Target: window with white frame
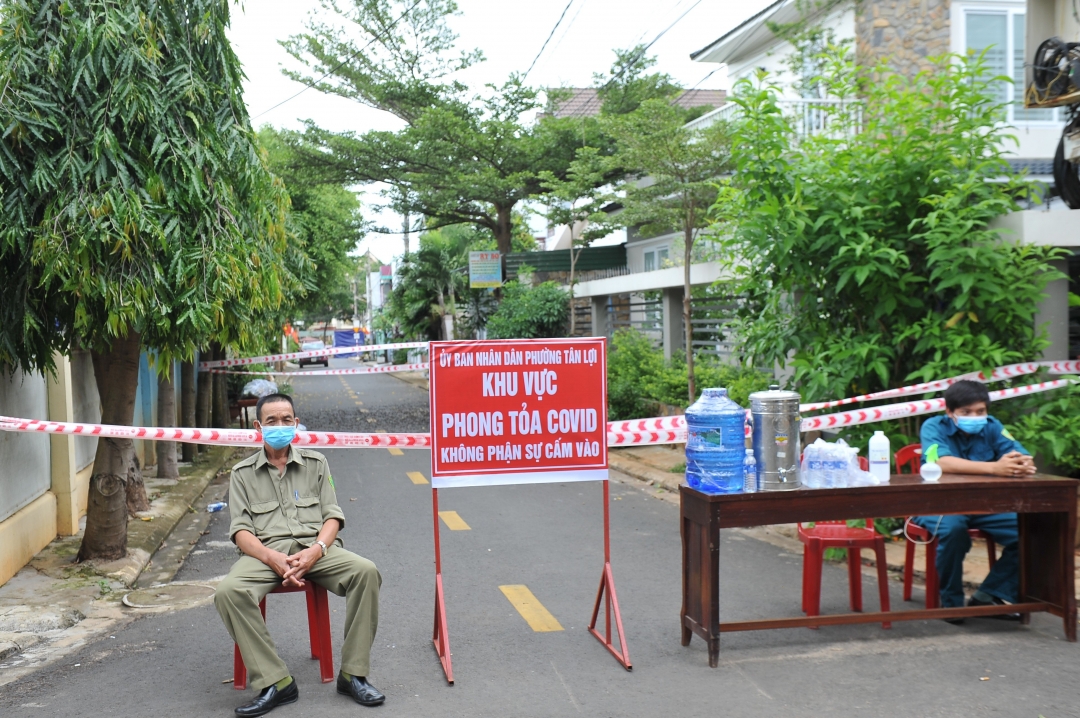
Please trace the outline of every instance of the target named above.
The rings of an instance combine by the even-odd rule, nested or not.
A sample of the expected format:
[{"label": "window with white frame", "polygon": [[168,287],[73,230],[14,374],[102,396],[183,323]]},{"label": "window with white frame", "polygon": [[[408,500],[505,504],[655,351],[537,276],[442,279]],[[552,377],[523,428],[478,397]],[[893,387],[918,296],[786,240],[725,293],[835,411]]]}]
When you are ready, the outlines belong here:
[{"label": "window with white frame", "polygon": [[665,264],[669,258],[669,248],[665,247],[652,250],[645,251],[643,255],[644,261],[644,272],[652,271],[665,268]]},{"label": "window with white frame", "polygon": [[1025,63],[1029,61],[1025,47],[1025,14],[1022,9],[1004,8],[966,9],[964,13],[964,34],[965,50],[970,54],[979,54],[986,50],[985,59],[989,76],[1009,76],[1013,82],[999,84],[998,100],[1009,103],[1006,120],[1010,124],[1050,123],[1059,121],[1058,109],[1024,109],[1023,96]]}]

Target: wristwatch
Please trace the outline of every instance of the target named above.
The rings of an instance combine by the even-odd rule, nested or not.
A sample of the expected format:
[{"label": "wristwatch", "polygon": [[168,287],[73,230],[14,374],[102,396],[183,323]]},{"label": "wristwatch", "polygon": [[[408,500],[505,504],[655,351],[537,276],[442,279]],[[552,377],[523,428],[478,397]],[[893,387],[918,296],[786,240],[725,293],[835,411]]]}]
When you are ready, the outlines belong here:
[{"label": "wristwatch", "polygon": [[326,555],[328,548],[326,544],[322,540],[318,540],[314,543],[321,547],[322,551],[322,557]]}]

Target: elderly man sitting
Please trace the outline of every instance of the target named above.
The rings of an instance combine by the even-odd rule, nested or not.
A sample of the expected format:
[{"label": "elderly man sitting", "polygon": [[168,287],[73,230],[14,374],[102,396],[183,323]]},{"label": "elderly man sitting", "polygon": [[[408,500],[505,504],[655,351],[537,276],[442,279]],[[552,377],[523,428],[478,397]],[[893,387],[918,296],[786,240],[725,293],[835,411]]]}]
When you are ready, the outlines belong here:
[{"label": "elderly man sitting", "polygon": [[242,555],[216,590],[215,605],[226,627],[239,648],[258,696],[251,702],[235,709],[236,716],[263,716],[278,706],[298,701],[298,686],[278,654],[259,610],[259,602],[277,585],[303,587],[308,579],[346,599],[345,634],[337,692],[349,696],[365,707],[382,704],[386,697],[369,683],[370,653],[377,627],[381,576],[372,562],[344,549],[337,533],[345,524],[325,457],[316,451],[291,447],[298,423],[290,396],[272,393],[257,402],[255,428],[262,432],[264,445],[259,452],[233,466],[230,484],[231,537]]}]

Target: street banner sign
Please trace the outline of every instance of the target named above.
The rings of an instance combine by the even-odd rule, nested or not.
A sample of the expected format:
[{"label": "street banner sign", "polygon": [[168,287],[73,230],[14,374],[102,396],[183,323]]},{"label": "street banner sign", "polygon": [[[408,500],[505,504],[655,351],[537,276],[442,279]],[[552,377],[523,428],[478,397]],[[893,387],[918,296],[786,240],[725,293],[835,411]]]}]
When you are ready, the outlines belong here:
[{"label": "street banner sign", "polygon": [[496,288],[502,286],[502,269],[501,254],[497,252],[489,252],[471,251],[469,255],[469,268],[470,288]]},{"label": "street banner sign", "polygon": [[606,362],[604,338],[571,338],[563,339],[456,341],[430,343],[430,385],[433,488],[511,484],[606,480],[608,476],[606,414]]}]

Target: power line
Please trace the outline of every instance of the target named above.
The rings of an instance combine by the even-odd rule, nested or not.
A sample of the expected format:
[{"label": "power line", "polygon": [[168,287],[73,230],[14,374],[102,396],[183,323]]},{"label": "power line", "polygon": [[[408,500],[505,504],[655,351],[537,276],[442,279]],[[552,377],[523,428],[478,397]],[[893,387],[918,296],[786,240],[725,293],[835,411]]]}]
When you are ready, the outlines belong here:
[{"label": "power line", "polygon": [[545,49],[552,38],[555,32],[561,24],[574,0],[569,0],[554,26],[545,40],[542,46],[523,76],[523,80],[528,76]]},{"label": "power line", "polygon": [[266,110],[252,117],[252,121],[272,111],[294,99],[332,75],[347,63],[353,60],[374,43],[384,38],[403,19],[424,1],[416,0],[416,2],[403,12],[381,33],[372,38],[367,44],[340,62],[320,78],[312,83],[305,84],[304,88]]},{"label": "power line", "polygon": [[693,4],[664,29],[637,53],[625,63],[620,71],[605,83],[597,92],[594,98],[590,98],[580,113],[581,116],[587,116],[587,112],[591,111],[594,99],[598,101],[603,90],[606,89],[620,77],[658,41],[679,22],[702,2],[702,0],[697,0]]},{"label": "power line", "polygon": [[681,93],[673,98],[669,104],[673,105],[678,102],[680,97],[688,95],[699,87],[703,83],[722,68],[727,66],[725,64],[721,64],[708,73],[688,89],[681,91]]},{"label": "power line", "polygon": [[553,47],[553,53],[557,51],[561,44],[569,34],[570,29],[571,29],[587,3],[587,0],[583,0],[575,14],[565,28],[563,33]]}]

